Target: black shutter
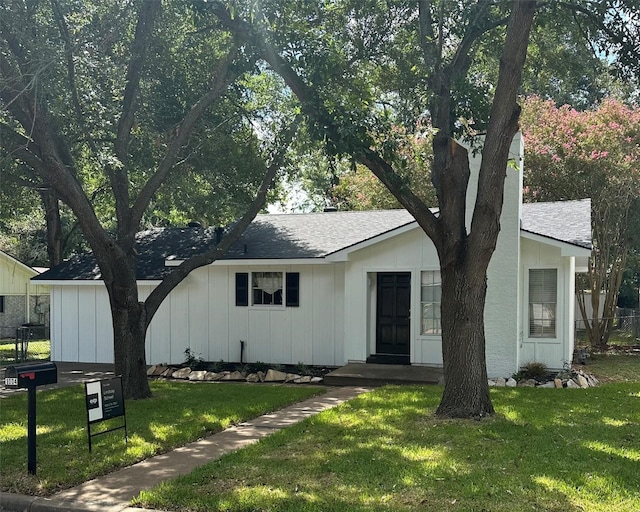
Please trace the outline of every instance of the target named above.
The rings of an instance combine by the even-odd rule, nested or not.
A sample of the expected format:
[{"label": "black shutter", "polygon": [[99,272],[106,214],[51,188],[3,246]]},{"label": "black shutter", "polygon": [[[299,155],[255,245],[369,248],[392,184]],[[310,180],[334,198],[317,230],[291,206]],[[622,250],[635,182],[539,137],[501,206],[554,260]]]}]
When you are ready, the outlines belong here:
[{"label": "black shutter", "polygon": [[236,273],[236,280],[235,284],[236,288],[236,306],[248,306],[249,290],[249,273]]},{"label": "black shutter", "polygon": [[299,307],[299,273],[286,273],[286,306],[291,307]]}]

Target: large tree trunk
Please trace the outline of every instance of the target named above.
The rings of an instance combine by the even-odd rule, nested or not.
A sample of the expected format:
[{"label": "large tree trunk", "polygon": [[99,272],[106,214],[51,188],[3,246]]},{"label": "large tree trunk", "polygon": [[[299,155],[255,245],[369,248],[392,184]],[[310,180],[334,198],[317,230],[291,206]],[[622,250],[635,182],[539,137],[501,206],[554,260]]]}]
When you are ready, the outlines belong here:
[{"label": "large tree trunk", "polygon": [[145,336],[146,330],[144,318],[144,304],[137,303],[127,307],[112,307],[112,314],[114,337],[115,373],[123,377],[123,387],[125,391],[125,398],[133,399],[148,398],[151,394],[146,372]]},{"label": "large tree trunk", "polygon": [[105,281],[109,294],[114,335],[114,355],[116,375],[122,375],[125,398],[138,399],[150,397],[151,393],[146,374],[145,337],[147,328],[146,309],[143,303],[138,300],[138,292],[135,274],[135,257],[133,253],[124,260],[116,260],[112,273],[113,280]]},{"label": "large tree trunk", "polygon": [[486,293],[486,276],[479,270],[469,270],[470,265],[459,265],[442,269],[442,344],[445,384],[443,395],[439,406],[436,412],[437,416],[464,418],[473,417],[477,418],[493,414],[494,410],[490,399],[485,359],[484,309]]},{"label": "large tree trunk", "polygon": [[52,189],[40,190],[40,194],[45,212],[46,231],[47,241],[47,250],[50,267],[56,266],[62,262],[62,244],[63,240],[59,205],[58,194]]}]

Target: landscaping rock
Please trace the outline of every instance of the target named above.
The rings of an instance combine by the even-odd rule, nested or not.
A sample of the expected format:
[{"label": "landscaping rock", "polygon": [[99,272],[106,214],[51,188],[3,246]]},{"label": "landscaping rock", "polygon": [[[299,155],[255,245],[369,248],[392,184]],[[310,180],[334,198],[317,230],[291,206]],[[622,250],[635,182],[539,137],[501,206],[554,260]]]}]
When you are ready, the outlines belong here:
[{"label": "landscaping rock", "polygon": [[323,382],[323,378],[321,377],[319,377],[315,376],[317,377],[312,377],[310,383],[315,384],[317,384]]},{"label": "landscaping rock", "polygon": [[177,369],[168,367],[160,374],[161,377],[170,378],[172,378],[173,373],[176,371],[176,370]]},{"label": "landscaping rock", "polygon": [[573,379],[568,379],[566,385],[567,388],[580,388],[580,385]]},{"label": "landscaping rock", "polygon": [[255,383],[260,382],[260,379],[257,373],[251,373],[246,377],[246,381],[248,382]]},{"label": "landscaping rock", "polygon": [[271,369],[269,369],[265,377],[264,382],[283,382],[286,380],[287,374],[283,372]]},{"label": "landscaping rock", "polygon": [[167,368],[167,367],[159,365],[152,365],[151,367],[147,369],[147,376],[151,376],[155,377],[159,376],[168,369]]},{"label": "landscaping rock", "polygon": [[258,371],[257,374],[260,382],[264,382],[265,380],[266,375],[265,372],[261,371]]},{"label": "landscaping rock", "polygon": [[199,371],[192,371],[188,376],[188,380],[193,381],[204,381],[206,376],[207,371],[201,370]]},{"label": "landscaping rock", "polygon": [[177,379],[188,379],[189,374],[191,373],[191,369],[187,367],[185,367],[173,372],[172,374],[172,378]]},{"label": "landscaping rock", "polygon": [[563,383],[562,379],[558,378],[555,378],[554,380],[554,384],[556,388],[561,389],[563,388]]},{"label": "landscaping rock", "polygon": [[294,383],[301,384],[310,383],[311,381],[311,376],[301,376],[293,381]]},{"label": "landscaping rock", "polygon": [[517,381],[517,386],[520,387],[535,387],[537,383],[535,379],[525,379],[527,380],[522,380],[518,382]]},{"label": "landscaping rock", "polygon": [[515,379],[511,378],[510,378],[505,382],[506,387],[515,387],[517,386],[517,382]]},{"label": "landscaping rock", "polygon": [[589,387],[589,384],[587,380],[582,374],[578,374],[577,377],[577,382],[580,386],[580,387],[584,389]]},{"label": "landscaping rock", "polygon": [[498,387],[505,387],[506,385],[506,381],[505,379],[500,377],[500,378],[495,379],[496,384],[494,384]]},{"label": "landscaping rock", "polygon": [[300,375],[291,373],[287,373],[286,375],[285,382],[292,382],[301,377]]},{"label": "landscaping rock", "polygon": [[222,379],[224,375],[223,373],[210,372],[206,372],[205,379],[203,380],[208,381],[218,381]]},{"label": "landscaping rock", "polygon": [[242,381],[246,380],[246,377],[239,371],[235,371],[227,373],[219,380],[226,381]]},{"label": "landscaping rock", "polygon": [[556,386],[553,380],[540,385],[539,387],[544,388],[555,388]]}]

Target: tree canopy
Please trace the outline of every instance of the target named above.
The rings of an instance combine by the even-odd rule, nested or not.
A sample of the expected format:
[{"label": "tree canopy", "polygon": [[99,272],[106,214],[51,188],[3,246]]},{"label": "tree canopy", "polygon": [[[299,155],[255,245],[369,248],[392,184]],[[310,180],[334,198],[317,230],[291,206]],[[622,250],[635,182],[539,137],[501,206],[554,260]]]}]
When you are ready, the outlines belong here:
[{"label": "tree canopy", "polygon": [[[2,181],[12,180],[47,192],[46,199],[54,206],[60,198],[73,212],[99,266],[109,296],[113,323],[116,371],[123,376],[126,397],[140,398],[149,395],[144,347],[145,331],[163,299],[191,270],[211,262],[232,243],[261,208],[274,178],[284,165],[286,149],[294,131],[293,116],[288,112],[274,117],[269,137],[262,136],[254,123],[256,99],[268,91],[253,91],[243,80],[255,70],[255,61],[225,32],[216,28],[215,20],[200,3],[164,2],[91,3],[81,0],[65,2],[53,1],[0,4],[0,81],[2,156],[12,164],[2,166]],[[218,223],[243,215],[216,247],[174,269],[143,303],[137,298],[135,234],[145,222],[178,221],[207,211],[206,221]]]},{"label": "tree canopy", "polygon": [[[613,325],[618,296],[630,248],[637,244],[638,236],[631,224],[632,208],[637,207],[637,200],[640,195],[640,107],[627,105],[610,97],[594,108],[580,112],[567,105],[557,107],[552,100],[544,101],[537,97],[530,97],[524,103],[522,125],[526,143],[525,196],[530,201],[592,198],[592,226],[594,247],[586,279],[578,279],[578,300],[591,343],[595,345],[606,345]],[[585,293],[588,289],[594,318],[588,318],[585,302]],[[602,305],[600,291],[606,292]]]}]

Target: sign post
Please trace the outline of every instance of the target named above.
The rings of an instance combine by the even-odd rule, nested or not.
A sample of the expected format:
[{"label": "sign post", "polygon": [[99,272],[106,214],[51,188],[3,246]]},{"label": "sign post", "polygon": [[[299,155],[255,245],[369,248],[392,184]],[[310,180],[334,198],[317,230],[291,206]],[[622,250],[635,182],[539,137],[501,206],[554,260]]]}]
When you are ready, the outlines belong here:
[{"label": "sign post", "polygon": [[[122,376],[112,378],[98,381],[86,382],[85,387],[87,418],[87,427],[89,451],[92,452],[92,437],[104,434],[119,429],[124,429],[126,443],[128,441],[125,410],[125,406],[122,389]],[[91,434],[91,425],[117,417],[123,417],[123,425],[108,429],[95,434]]]}]

